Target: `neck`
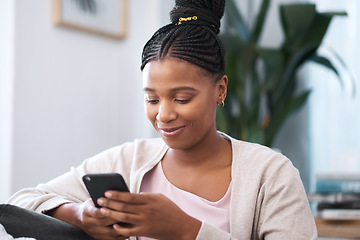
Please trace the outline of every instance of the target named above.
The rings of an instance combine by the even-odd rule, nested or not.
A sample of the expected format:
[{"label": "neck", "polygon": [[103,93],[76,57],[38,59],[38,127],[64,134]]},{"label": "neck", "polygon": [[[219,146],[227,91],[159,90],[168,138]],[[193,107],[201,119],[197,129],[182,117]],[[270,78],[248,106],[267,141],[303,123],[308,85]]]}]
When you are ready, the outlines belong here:
[{"label": "neck", "polygon": [[231,164],[231,156],[232,152],[231,149],[231,145],[227,139],[223,138],[216,130],[210,132],[196,145],[189,149],[182,150],[176,149],[169,149],[166,158],[170,161],[175,161],[176,165],[183,167],[216,167]]}]

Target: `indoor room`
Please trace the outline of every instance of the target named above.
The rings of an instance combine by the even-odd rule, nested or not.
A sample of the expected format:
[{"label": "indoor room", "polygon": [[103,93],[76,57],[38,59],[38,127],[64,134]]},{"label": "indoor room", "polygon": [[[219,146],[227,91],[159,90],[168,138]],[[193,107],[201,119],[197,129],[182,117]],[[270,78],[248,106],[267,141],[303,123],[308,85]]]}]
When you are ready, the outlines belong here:
[{"label": "indoor room", "polygon": [[[18,204],[12,201],[18,192],[30,191],[64,174],[84,165],[84,161],[91,162],[106,151],[155,138],[164,140],[169,149],[160,160],[166,176],[171,183],[171,179],[165,170],[170,158],[176,137],[166,140],[183,129],[159,129],[160,114],[151,117],[152,111],[165,111],[161,101],[151,99],[157,92],[149,83],[153,76],[150,70],[156,67],[159,75],[175,76],[184,62],[201,69],[201,77],[221,76],[213,86],[216,91],[224,90],[220,101],[192,108],[193,116],[204,117],[211,114],[215,128],[214,134],[228,140],[213,149],[221,151],[229,150],[232,154],[225,191],[214,190],[218,195],[205,193],[205,200],[216,199],[239,186],[235,181],[235,141],[255,147],[273,154],[269,162],[280,157],[291,165],[291,171],[299,171],[299,182],[311,212],[319,239],[360,239],[360,95],[360,25],[360,1],[353,0],[225,0],[223,16],[215,16],[207,10],[202,12],[201,2],[223,2],[215,0],[184,0],[0,0],[0,118],[0,205],[10,204],[45,213],[56,208],[38,209],[32,204]],[[220,41],[220,53],[225,72],[193,63],[194,55],[187,55],[174,66],[162,59],[170,58],[166,53],[146,58],[146,45],[159,28],[181,28],[185,25],[198,26],[204,23],[211,36]],[[232,232],[235,227],[231,222],[235,215],[231,215],[229,222],[230,229],[226,234],[218,229],[201,234],[207,226],[203,221],[198,237],[211,236],[215,239],[225,239],[229,236],[239,239],[247,239]],[[183,109],[201,94],[188,87],[178,87],[183,95],[194,96],[186,100],[173,100],[167,107],[176,103],[177,109]],[[137,177],[132,166],[123,177],[131,192],[139,194],[139,189],[132,185]],[[201,188],[199,182],[192,184],[185,180],[178,185],[180,190],[202,196],[196,192]],[[175,15],[189,4],[195,4],[196,16],[188,9],[173,21],[169,15],[175,5],[180,9],[171,13]],[[251,239],[267,239],[260,220],[258,238],[254,236],[255,223],[248,228]],[[13,234],[2,221],[0,208],[0,226],[12,237],[30,237],[41,239],[35,236]],[[168,43],[154,43],[154,47],[162,47],[171,52],[177,48]],[[271,167],[264,166],[264,173],[256,180],[247,180],[249,186],[263,179]],[[194,123],[194,140],[206,125]],[[174,176],[193,178],[173,166]],[[283,196],[291,195],[291,180],[279,189],[289,189]],[[155,156],[157,151],[140,150],[141,154]],[[262,197],[257,196],[254,206],[271,194],[264,193]],[[209,155],[213,148],[209,147],[201,156]],[[267,191],[262,183],[257,192]],[[138,239],[165,239],[157,236],[152,238],[139,237]],[[260,209],[251,215],[262,217]],[[244,190],[230,196],[243,196]],[[55,207],[67,205],[68,199]],[[262,168],[251,166],[255,173]],[[219,177],[214,183],[226,181]],[[219,25],[211,22],[218,17]],[[307,230],[308,221],[301,226]],[[185,48],[188,52],[195,44]],[[205,22],[202,16],[209,13]],[[130,155],[132,149],[123,151]],[[214,55],[209,62],[219,57]],[[203,109],[212,109],[210,114]],[[244,203],[242,207],[252,208]],[[177,41],[176,36],[169,41]],[[202,54],[204,50],[194,52]]]}]

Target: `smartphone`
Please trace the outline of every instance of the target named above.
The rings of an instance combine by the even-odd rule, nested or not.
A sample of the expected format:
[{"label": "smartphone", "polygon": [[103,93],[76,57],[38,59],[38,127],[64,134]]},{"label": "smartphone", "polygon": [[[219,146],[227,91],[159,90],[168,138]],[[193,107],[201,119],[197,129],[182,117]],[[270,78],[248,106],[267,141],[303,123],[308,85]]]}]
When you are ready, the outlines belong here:
[{"label": "smartphone", "polygon": [[83,181],[96,207],[101,208],[99,207],[102,207],[97,204],[97,199],[103,197],[104,197],[104,193],[109,190],[114,190],[118,191],[129,192],[129,190],[123,178],[120,174],[114,173],[101,173],[99,174],[87,174],[82,177]]}]

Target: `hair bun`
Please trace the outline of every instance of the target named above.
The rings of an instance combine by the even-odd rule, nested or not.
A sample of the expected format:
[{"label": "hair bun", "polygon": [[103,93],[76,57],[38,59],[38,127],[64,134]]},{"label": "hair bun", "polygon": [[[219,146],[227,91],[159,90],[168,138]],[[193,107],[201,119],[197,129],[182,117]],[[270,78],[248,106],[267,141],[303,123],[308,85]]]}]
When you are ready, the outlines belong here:
[{"label": "hair bun", "polygon": [[170,13],[170,18],[173,23],[178,23],[180,18],[186,18],[195,16],[197,17],[196,21],[189,21],[189,23],[192,23],[204,25],[211,27],[217,34],[220,28],[220,21],[224,14],[225,0],[175,0],[175,6]]}]

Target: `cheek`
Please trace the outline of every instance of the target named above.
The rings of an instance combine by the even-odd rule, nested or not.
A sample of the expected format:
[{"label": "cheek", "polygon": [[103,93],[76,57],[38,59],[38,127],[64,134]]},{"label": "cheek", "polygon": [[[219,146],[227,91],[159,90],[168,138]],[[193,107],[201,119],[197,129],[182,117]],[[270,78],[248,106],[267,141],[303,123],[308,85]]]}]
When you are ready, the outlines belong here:
[{"label": "cheek", "polygon": [[207,101],[206,101],[195,105],[188,108],[184,108],[180,115],[190,121],[198,122],[197,125],[201,125],[205,123],[206,122],[211,121],[213,120],[216,113],[216,107],[212,107],[208,104],[212,104]]},{"label": "cheek", "polygon": [[156,115],[155,114],[154,108],[150,106],[145,102],[144,106],[146,117],[147,115],[148,121],[149,119],[152,123],[154,120]]}]

